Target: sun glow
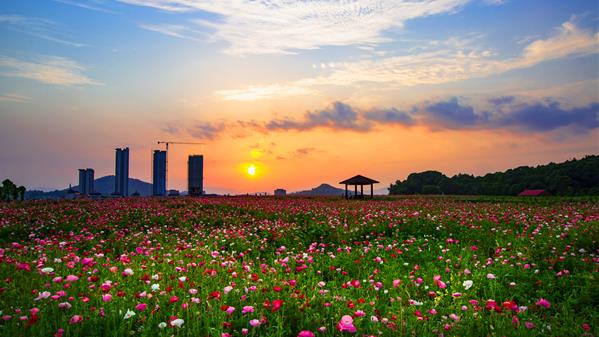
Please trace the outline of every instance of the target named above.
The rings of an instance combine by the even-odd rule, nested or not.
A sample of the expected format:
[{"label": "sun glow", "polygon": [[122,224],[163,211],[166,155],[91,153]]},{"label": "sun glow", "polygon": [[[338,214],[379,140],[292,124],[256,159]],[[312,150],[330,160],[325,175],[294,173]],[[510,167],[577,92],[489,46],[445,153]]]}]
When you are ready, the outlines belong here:
[{"label": "sun glow", "polygon": [[247,174],[252,177],[256,175],[256,166],[254,165],[250,165],[247,169]]}]

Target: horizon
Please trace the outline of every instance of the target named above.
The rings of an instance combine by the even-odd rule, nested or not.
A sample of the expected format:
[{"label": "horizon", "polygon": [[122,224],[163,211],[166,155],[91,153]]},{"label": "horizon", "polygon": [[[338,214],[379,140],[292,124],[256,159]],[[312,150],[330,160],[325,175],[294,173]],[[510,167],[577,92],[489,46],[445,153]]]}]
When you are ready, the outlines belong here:
[{"label": "horizon", "polygon": [[114,148],[129,147],[129,176],[151,184],[151,151],[165,148],[156,141],[200,142],[204,145],[171,145],[168,157],[168,189],[187,190],[187,155],[204,154],[204,189],[209,193],[245,194],[282,188],[291,191],[307,190],[326,182],[337,188],[337,182],[360,173],[378,180],[382,189],[414,172],[433,170],[451,176],[462,172],[477,176],[523,166],[543,165],[599,154],[599,8],[591,1],[490,0],[287,2],[148,0],[50,0],[34,2],[6,0],[0,8],[0,176],[31,188],[61,189],[70,184],[77,186],[77,169],[91,167],[99,177],[114,175]]}]

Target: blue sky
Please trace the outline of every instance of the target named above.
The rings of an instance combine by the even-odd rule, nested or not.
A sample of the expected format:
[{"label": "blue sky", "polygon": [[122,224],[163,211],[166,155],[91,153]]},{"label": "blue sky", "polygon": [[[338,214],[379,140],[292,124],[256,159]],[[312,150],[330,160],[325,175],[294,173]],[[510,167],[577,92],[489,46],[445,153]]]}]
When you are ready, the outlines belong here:
[{"label": "blue sky", "polygon": [[[216,191],[268,190],[275,187],[304,188],[352,171],[336,172],[329,167],[343,158],[343,150],[355,141],[356,154],[369,154],[372,147],[386,148],[365,166],[386,183],[421,169],[439,169],[449,174],[466,172],[478,174],[525,164],[538,164],[597,152],[598,52],[598,10],[595,1],[455,0],[423,1],[279,1],[87,0],[25,1],[5,0],[0,7],[0,138],[4,145],[0,150],[0,173],[30,186],[61,187],[74,180],[76,168],[92,166],[102,175],[112,173],[113,147],[129,145],[133,150],[132,176],[149,180],[149,153],[158,139],[201,140],[207,144],[203,149],[181,149],[173,155],[172,186],[185,189],[185,153],[200,150],[208,155],[207,182]],[[262,179],[247,180],[238,169],[251,162],[263,167]],[[299,180],[294,178],[307,160],[322,168],[322,174]],[[388,146],[394,141],[407,145],[419,140],[413,152],[405,153]],[[480,141],[460,150],[464,138],[477,137]],[[492,104],[499,97],[512,97],[507,104]],[[409,157],[399,164],[387,164],[398,156]],[[461,164],[455,156],[467,156],[467,164]],[[356,165],[351,159],[343,167]],[[489,151],[498,153],[487,159]]]}]

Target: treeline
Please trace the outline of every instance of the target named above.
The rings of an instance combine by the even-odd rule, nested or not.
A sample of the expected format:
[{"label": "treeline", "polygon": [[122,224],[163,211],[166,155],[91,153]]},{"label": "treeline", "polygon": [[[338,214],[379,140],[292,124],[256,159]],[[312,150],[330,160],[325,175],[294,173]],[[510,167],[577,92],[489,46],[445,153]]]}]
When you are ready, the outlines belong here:
[{"label": "treeline", "polygon": [[3,201],[20,200],[24,200],[26,189],[24,186],[18,186],[8,179],[5,179],[0,187],[0,200]]},{"label": "treeline", "polygon": [[437,171],[428,171],[410,174],[404,182],[399,180],[389,186],[389,194],[394,195],[417,194],[475,195],[517,195],[525,189],[544,189],[554,195],[568,196],[583,195],[599,195],[599,156],[591,155],[579,160],[574,159],[561,163],[552,163],[535,167],[520,167],[503,172],[491,173],[481,176],[476,176],[465,174],[459,174],[450,178]]}]

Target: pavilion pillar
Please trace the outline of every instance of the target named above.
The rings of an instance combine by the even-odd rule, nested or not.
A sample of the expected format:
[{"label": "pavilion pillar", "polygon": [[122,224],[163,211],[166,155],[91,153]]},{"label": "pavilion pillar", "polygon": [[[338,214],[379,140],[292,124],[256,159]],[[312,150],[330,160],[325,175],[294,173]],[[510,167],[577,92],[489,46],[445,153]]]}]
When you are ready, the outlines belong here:
[{"label": "pavilion pillar", "polygon": [[354,197],[357,197],[357,185],[354,185]]},{"label": "pavilion pillar", "polygon": [[361,189],[361,195],[363,198],[364,194],[363,189],[363,185],[359,185],[361,186],[360,191]]},{"label": "pavilion pillar", "polygon": [[348,199],[348,186],[349,185],[345,184],[345,199]]},{"label": "pavilion pillar", "polygon": [[373,197],[373,184],[370,184],[371,190],[371,194],[370,192],[371,196],[371,200]]}]

